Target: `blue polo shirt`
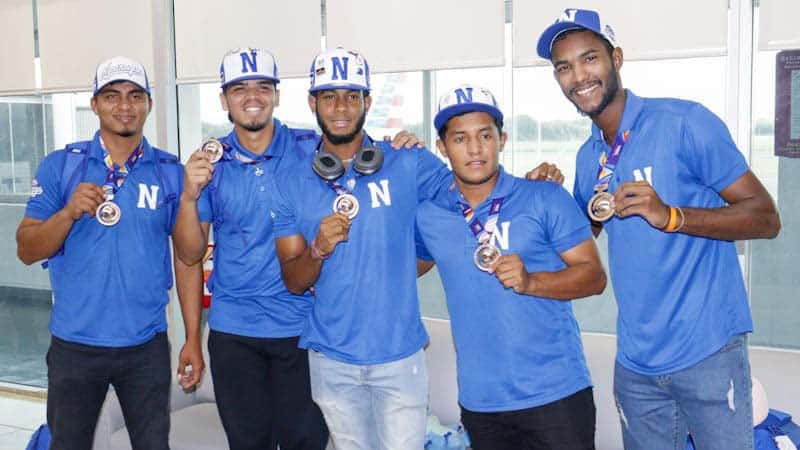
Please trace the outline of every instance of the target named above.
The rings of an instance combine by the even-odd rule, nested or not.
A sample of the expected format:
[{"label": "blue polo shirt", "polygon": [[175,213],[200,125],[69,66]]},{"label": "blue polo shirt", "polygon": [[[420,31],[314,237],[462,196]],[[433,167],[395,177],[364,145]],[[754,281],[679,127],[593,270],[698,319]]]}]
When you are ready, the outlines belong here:
[{"label": "blue polo shirt", "polygon": [[[183,170],[176,157],[153,147],[144,139],[144,152],[113,198],[122,211],[120,222],[113,226],[105,226],[86,214],[74,223],[63,244],[63,253],[49,260],[49,273],[54,296],[50,325],[51,334],[61,339],[82,344],[109,347],[133,346],[143,343],[167,328],[165,310],[173,277],[169,238],[177,215],[177,200],[182,183]],[[64,174],[66,151],[60,150],[49,154],[37,169],[36,180],[41,189],[29,199],[25,215],[33,219],[46,220],[63,208],[79,182],[90,182],[103,186],[107,172],[98,132],[91,142],[85,158],[85,172],[79,167],[75,176],[83,178],[75,182],[66,197],[62,191],[68,183],[62,176],[72,177],[72,173]]]},{"label": "blue polo shirt", "polygon": [[[472,262],[477,240],[465,221],[458,201],[466,203],[454,183],[450,190],[421,205],[417,214],[417,244],[420,258],[435,261],[444,286],[457,356],[457,368],[460,404],[470,411],[485,412],[513,411],[544,405],[568,396],[592,384],[584,357],[579,329],[570,302],[518,294],[504,287],[494,275],[480,271]],[[504,198],[492,242],[505,254],[519,254],[528,272],[554,272],[567,268],[559,255],[592,237],[588,221],[575,205],[569,193],[556,183],[522,180],[502,171],[489,198],[475,208],[475,215],[485,226],[492,199]]]},{"label": "blue polo shirt", "polygon": [[209,316],[209,325],[212,330],[244,336],[270,338],[298,336],[302,331],[311,306],[310,296],[300,296],[289,293],[282,279],[279,261],[276,255],[273,231],[273,220],[270,214],[275,205],[274,184],[275,173],[284,169],[290,161],[300,158],[290,130],[274,118],[275,134],[263,155],[256,155],[241,146],[234,131],[220,140],[230,148],[220,162],[216,164],[213,179],[202,192],[197,206],[200,222],[213,223],[214,237],[214,269],[208,282],[209,291],[213,294]]},{"label": "blue polo shirt", "polygon": [[[692,236],[680,233],[666,233],[651,226],[640,216],[625,218],[614,217],[603,225],[608,235],[610,271],[619,311],[617,325],[618,347],[617,359],[626,368],[647,375],[665,374],[690,367],[716,352],[734,335],[752,331],[752,323],[747,297],[734,242]],[[719,193],[745,174],[748,168],[723,122],[701,104],[682,100],[641,98],[628,91],[620,131],[630,130],[630,137],[624,147],[608,191],[613,192],[624,182],[648,180],[665,204],[683,207],[716,208],[726,206]],[[609,149],[598,126],[593,125],[591,137],[582,145],[577,157],[574,197],[583,212],[594,191],[601,152]]]},{"label": "blue polo shirt", "polygon": [[[387,142],[374,142],[385,158],[382,168],[374,174],[366,176],[358,174],[350,166],[339,181],[344,187],[353,183],[353,193],[360,203],[359,215],[353,219],[349,234],[349,240],[338,244],[329,259],[324,262],[315,287],[314,307],[299,344],[341,362],[363,365],[384,363],[402,359],[421,349],[428,338],[421,321],[416,285],[416,259],[414,237],[414,219],[418,204],[423,200],[431,197],[450,175],[443,162],[426,149],[393,150]],[[312,169],[313,154],[292,169],[285,171],[279,181],[279,188],[282,198],[275,212],[275,237],[282,237],[301,234],[309,245],[316,236],[321,219],[333,213],[332,207],[336,194]]]}]

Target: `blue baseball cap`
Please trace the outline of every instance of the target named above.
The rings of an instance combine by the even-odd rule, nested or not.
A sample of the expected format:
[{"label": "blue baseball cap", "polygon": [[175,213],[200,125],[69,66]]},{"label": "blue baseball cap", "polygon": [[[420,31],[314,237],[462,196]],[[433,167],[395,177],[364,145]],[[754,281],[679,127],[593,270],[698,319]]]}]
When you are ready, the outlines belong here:
[{"label": "blue baseball cap", "polygon": [[552,56],[552,46],[555,40],[563,33],[570,30],[579,29],[583,29],[592,31],[600,35],[615,48],[618,47],[613,29],[610,25],[604,23],[601,19],[597,11],[572,8],[565,10],[559,18],[542,33],[538,41],[537,48],[538,55],[544,59],[551,60]]},{"label": "blue baseball cap", "polygon": [[220,78],[221,88],[223,89],[232,83],[248,80],[267,80],[275,83],[279,83],[278,69],[275,57],[270,52],[256,48],[245,48],[239,49],[231,50],[225,54],[220,66]]},{"label": "blue baseball cap", "polygon": [[439,132],[446,124],[450,119],[458,115],[474,112],[483,112],[487,113],[497,120],[502,127],[503,121],[503,115],[494,96],[488,89],[469,84],[465,84],[449,90],[442,95],[438,103],[438,110],[434,120],[435,129]]}]

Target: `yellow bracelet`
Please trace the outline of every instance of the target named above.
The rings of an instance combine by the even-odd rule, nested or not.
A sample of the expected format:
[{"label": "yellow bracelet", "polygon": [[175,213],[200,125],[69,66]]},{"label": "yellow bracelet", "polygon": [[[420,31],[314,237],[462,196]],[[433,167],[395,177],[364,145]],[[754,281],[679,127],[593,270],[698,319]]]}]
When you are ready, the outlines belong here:
[{"label": "yellow bracelet", "polygon": [[663,229],[663,231],[670,233],[674,232],[677,229],[678,215],[676,208],[670,206],[669,217],[668,223]]},{"label": "yellow bracelet", "polygon": [[670,215],[669,220],[667,226],[662,230],[668,233],[673,233],[678,231],[684,226],[685,222],[685,215],[680,207],[670,207]]}]

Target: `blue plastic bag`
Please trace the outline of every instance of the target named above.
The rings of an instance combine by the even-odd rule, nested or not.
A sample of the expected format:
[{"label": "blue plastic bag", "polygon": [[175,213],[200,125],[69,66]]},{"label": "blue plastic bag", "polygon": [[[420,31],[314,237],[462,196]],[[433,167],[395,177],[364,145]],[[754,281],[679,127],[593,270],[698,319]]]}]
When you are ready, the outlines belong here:
[{"label": "blue plastic bag", "polygon": [[51,434],[49,428],[47,424],[43,424],[35,431],[30,440],[25,450],[48,450],[50,444],[51,438]]}]

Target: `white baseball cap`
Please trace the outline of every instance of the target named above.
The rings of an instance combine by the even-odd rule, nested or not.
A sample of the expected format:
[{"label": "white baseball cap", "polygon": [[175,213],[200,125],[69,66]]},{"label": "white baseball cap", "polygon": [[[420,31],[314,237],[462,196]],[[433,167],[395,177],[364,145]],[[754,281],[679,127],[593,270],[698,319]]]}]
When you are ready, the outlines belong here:
[{"label": "white baseball cap", "polygon": [[148,78],[144,66],[140,63],[127,57],[117,56],[100,63],[95,71],[93,95],[95,95],[102,89],[110,83],[122,81],[129,81],[139,86],[150,96],[150,88]]},{"label": "white baseball cap", "polygon": [[231,83],[248,80],[256,80],[261,79],[279,83],[278,69],[275,57],[270,52],[256,48],[244,48],[242,49],[235,49],[226,53],[222,60],[220,67],[220,76],[221,88],[223,89]]},{"label": "white baseball cap", "polygon": [[502,127],[503,121],[503,115],[493,94],[488,89],[470,84],[463,84],[447,91],[441,96],[438,105],[438,110],[434,120],[434,126],[438,133],[450,119],[455,116],[472,112],[484,112],[490,114]]},{"label": "white baseball cap", "polygon": [[369,67],[365,58],[357,52],[339,47],[335,49],[323,51],[315,57],[310,70],[310,85],[309,92],[316,92],[322,90],[342,89],[366,91],[370,91],[369,72]]}]

